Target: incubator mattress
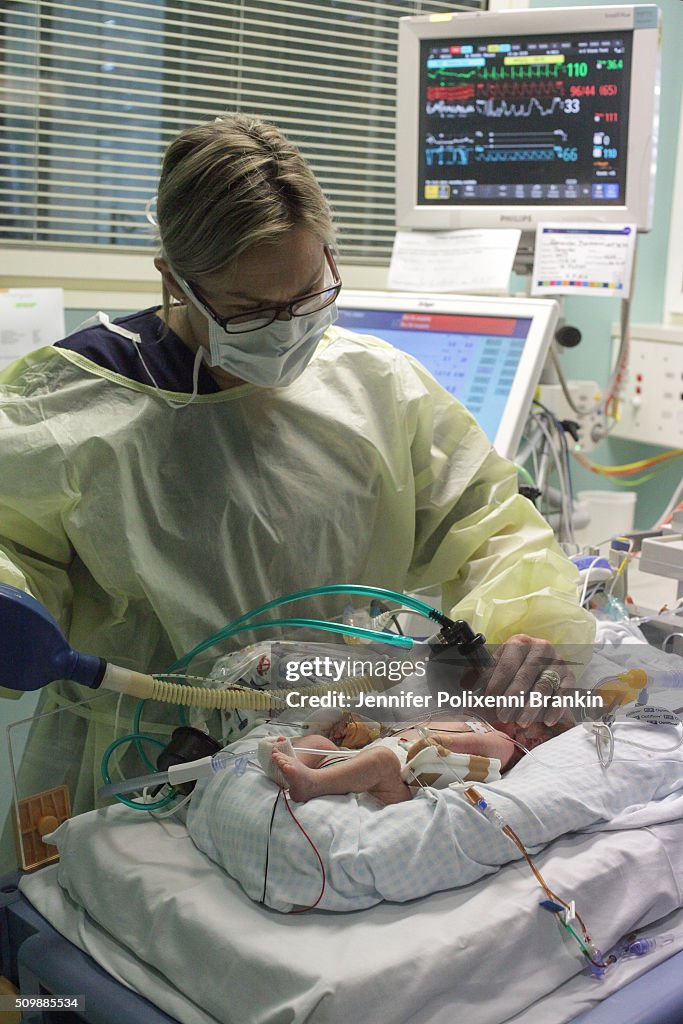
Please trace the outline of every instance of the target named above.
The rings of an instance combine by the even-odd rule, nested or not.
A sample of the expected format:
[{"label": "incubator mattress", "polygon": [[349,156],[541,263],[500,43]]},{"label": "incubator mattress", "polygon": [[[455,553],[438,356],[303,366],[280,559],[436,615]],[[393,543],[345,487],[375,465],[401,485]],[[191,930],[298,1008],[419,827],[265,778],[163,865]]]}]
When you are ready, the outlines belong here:
[{"label": "incubator mattress", "polygon": [[[676,932],[676,941],[642,959],[623,962],[600,981],[585,975],[577,945],[559,929],[555,917],[538,907],[542,894],[526,863],[512,862],[474,883],[404,903],[382,903],[360,912],[281,914],[254,903],[226,873],[195,847],[184,826],[171,821],[156,822],[119,806],[79,817],[61,827],[57,835],[62,857],[57,873],[65,894],[40,874],[23,882],[29,898],[62,933],[169,1013],[188,1024],[212,1019],[227,1024],[279,1024],[283,1021],[344,1024],[349,1020],[372,1020],[373,1024],[452,1024],[454,1010],[469,1024],[501,1024],[504,1020],[532,1024],[563,1024],[683,946],[683,808],[679,752],[659,757],[660,799],[646,802],[636,796],[610,823],[557,839],[534,858],[549,884],[562,896],[574,899],[597,945],[606,950],[631,928],[644,928],[647,935]],[[598,772],[593,782],[597,792],[605,783]],[[557,788],[561,776],[549,776]]]},{"label": "incubator mattress", "polygon": [[[453,1024],[454,1016],[471,1024],[564,1024],[683,946],[683,911],[671,912],[680,903],[683,880],[683,821],[558,840],[535,859],[545,876],[562,893],[573,893],[597,944],[607,947],[632,927],[645,925],[645,935],[676,932],[676,942],[642,960],[626,961],[600,981],[584,975],[574,944],[563,939],[551,915],[538,908],[539,890],[528,869],[516,863],[465,889],[436,894],[409,904],[382,904],[359,913],[283,915],[253,903],[227,875],[194,847],[182,826],[141,821],[131,812],[119,808],[75,818],[65,863],[24,879],[21,887],[38,910],[60,931],[112,973],[184,1024],[345,1024],[356,1019],[381,1024]],[[54,881],[57,869],[71,896]]]}]

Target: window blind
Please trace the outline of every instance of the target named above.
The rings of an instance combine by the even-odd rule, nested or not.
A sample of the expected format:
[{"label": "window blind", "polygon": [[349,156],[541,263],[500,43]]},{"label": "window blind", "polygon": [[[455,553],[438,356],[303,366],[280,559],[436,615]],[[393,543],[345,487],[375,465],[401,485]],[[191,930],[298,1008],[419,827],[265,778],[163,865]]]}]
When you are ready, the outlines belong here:
[{"label": "window blind", "polygon": [[381,263],[388,259],[394,230],[394,125],[398,20],[401,16],[487,6],[484,0],[465,0],[459,3],[353,0],[251,0],[235,3],[213,0],[4,0],[0,16],[3,32],[2,62],[4,142],[0,143],[0,237],[8,244],[140,252],[154,247],[153,233],[145,214],[146,204],[155,193],[162,154],[170,140],[185,128],[233,110],[274,121],[299,146],[316,173],[333,206],[344,262]]}]

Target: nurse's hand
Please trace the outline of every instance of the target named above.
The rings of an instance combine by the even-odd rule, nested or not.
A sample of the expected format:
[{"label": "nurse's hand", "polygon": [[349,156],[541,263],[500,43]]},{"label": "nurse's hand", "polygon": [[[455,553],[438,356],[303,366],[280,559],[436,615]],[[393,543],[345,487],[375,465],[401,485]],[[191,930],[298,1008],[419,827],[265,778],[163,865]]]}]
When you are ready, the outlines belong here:
[{"label": "nurse's hand", "polygon": [[577,683],[573,671],[557,654],[552,644],[546,641],[523,634],[515,634],[493,652],[494,666],[488,673],[485,693],[496,695],[525,695],[524,707],[499,708],[497,716],[501,721],[515,721],[524,726],[536,720],[550,727],[561,721],[573,720],[573,714],[565,708],[552,706],[553,701],[549,700],[537,708],[530,707],[526,697],[532,690],[548,698],[573,692]]}]

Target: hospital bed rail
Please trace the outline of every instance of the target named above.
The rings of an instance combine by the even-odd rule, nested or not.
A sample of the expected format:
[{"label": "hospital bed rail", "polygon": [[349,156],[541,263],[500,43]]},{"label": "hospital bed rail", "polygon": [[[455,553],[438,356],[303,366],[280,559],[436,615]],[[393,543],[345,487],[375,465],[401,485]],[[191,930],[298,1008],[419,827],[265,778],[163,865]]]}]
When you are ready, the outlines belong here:
[{"label": "hospital bed rail", "polygon": [[85,997],[84,1011],[23,1012],[22,1024],[179,1024],[175,1020],[139,994],[121,984],[90,957],[56,931],[34,908],[18,888],[21,873],[15,872],[0,878],[0,973],[18,989],[22,996],[59,995],[81,995]]}]

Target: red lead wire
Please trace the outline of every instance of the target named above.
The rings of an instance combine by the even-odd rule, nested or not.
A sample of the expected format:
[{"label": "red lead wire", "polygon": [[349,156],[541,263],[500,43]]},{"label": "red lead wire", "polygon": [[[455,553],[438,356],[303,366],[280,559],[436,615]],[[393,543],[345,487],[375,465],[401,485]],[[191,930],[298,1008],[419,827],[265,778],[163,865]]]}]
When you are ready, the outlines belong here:
[{"label": "red lead wire", "polygon": [[315,908],[323,897],[326,885],[326,875],[323,862],[318,850],[308,834],[299,821],[292,810],[290,802],[286,791],[282,790],[286,806],[292,818],[309,843],[315,854],[319,863],[322,876],[322,886],[318,897],[312,905],[296,910],[289,911],[292,914],[299,914],[307,912]]}]

